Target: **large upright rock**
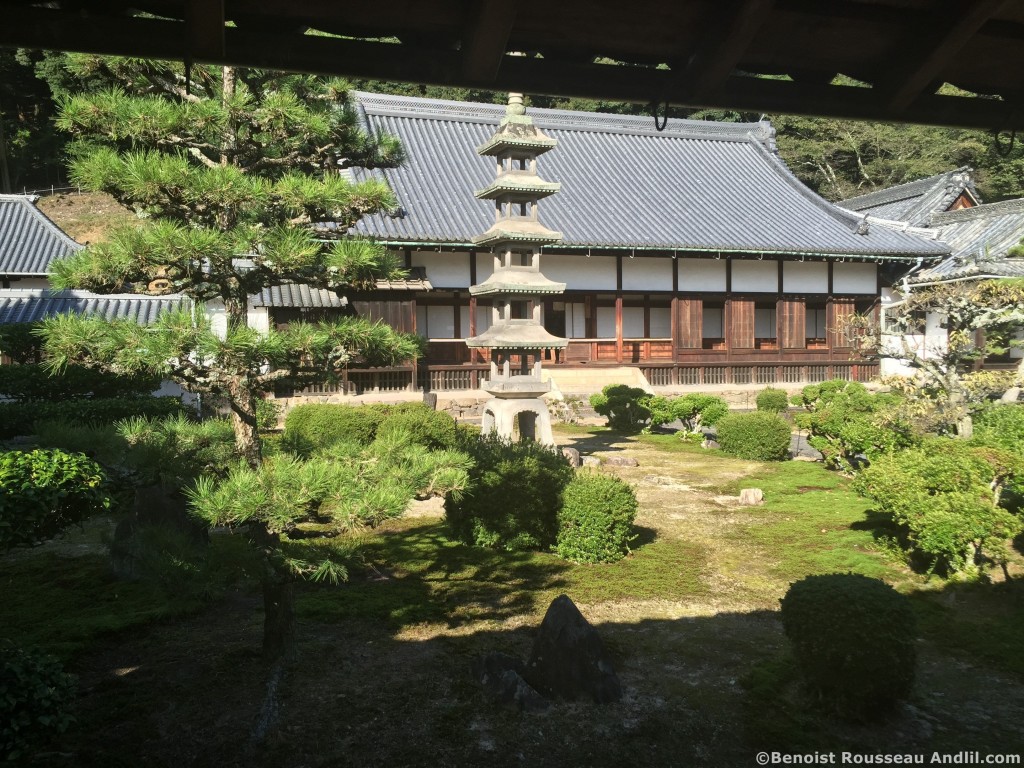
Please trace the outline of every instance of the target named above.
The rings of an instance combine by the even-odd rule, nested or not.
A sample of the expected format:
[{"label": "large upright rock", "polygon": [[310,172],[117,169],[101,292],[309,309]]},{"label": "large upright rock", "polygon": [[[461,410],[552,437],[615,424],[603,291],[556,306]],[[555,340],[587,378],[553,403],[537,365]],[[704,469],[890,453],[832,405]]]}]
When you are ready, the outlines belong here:
[{"label": "large upright rock", "polygon": [[560,595],[551,604],[541,625],[523,676],[530,686],[545,696],[573,700],[585,695],[591,697],[597,704],[618,701],[622,694],[620,683],[597,632],[586,620],[568,596]]}]

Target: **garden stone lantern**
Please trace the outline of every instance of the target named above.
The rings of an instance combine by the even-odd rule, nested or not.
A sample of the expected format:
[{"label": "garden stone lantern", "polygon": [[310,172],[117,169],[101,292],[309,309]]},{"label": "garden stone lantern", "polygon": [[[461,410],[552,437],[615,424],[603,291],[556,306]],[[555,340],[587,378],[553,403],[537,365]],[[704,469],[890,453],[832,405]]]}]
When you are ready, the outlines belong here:
[{"label": "garden stone lantern", "polygon": [[496,133],[477,149],[478,154],[495,158],[495,181],[474,196],[494,202],[495,220],[490,229],[473,239],[477,246],[491,247],[494,254],[494,272],[488,279],[468,289],[473,296],[490,298],[493,304],[492,324],[486,331],[465,341],[471,349],[490,349],[490,376],[481,386],[493,396],[484,406],[481,432],[512,438],[518,417],[519,435],[549,445],[554,445],[549,411],[542,396],[551,390],[551,383],[542,379],[542,358],[545,350],[566,348],[568,340],[551,335],[542,325],[542,303],[544,296],[563,294],[566,285],[546,279],[540,270],[541,246],[560,242],[563,236],[539,223],[537,201],[557,192],[561,184],[544,181],[537,173],[537,156],[555,147],[556,141],[543,134],[525,113],[522,94],[510,93],[507,110]]}]

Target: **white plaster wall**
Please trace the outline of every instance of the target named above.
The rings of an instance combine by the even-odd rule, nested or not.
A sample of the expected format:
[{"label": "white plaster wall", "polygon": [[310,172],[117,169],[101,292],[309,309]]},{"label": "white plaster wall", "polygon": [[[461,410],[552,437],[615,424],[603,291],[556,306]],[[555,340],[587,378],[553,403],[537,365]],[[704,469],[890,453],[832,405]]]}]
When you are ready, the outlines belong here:
[{"label": "white plaster wall", "polygon": [[495,255],[489,252],[476,253],[476,276],[477,284],[482,283],[493,274],[494,270]]},{"label": "white plaster wall", "polygon": [[769,292],[774,293],[778,291],[778,266],[776,261],[732,261],[732,292]]},{"label": "white plaster wall", "polygon": [[670,258],[641,257],[623,258],[623,290],[654,290],[663,291],[672,289],[674,261]]},{"label": "white plaster wall", "polygon": [[839,294],[875,294],[877,290],[877,265],[872,263],[835,263],[833,267],[833,292]]},{"label": "white plaster wall", "polygon": [[602,339],[616,339],[615,307],[596,307],[596,330],[597,338]]},{"label": "white plaster wall", "polygon": [[435,288],[465,288],[470,286],[470,258],[468,253],[459,253],[428,251],[414,251],[411,255],[411,265],[415,267],[420,266],[425,267],[428,279]]},{"label": "white plaster wall", "polygon": [[265,307],[249,307],[247,313],[247,322],[248,326],[257,330],[263,334],[269,333],[270,327],[270,321],[269,308]]},{"label": "white plaster wall", "polygon": [[671,338],[671,309],[667,307],[652,307],[650,311],[650,338]]},{"label": "white plaster wall", "polygon": [[783,291],[787,293],[828,293],[828,264],[823,262],[783,262]]},{"label": "white plaster wall", "polygon": [[44,277],[30,277],[26,278],[19,278],[10,280],[10,290],[49,290],[51,286],[48,279]]},{"label": "white plaster wall", "polygon": [[[644,307],[623,307],[623,338],[628,338],[632,339],[645,337],[644,328]],[[614,336],[614,324],[612,335]]]},{"label": "white plaster wall", "polygon": [[212,332],[219,338],[224,339],[226,336],[227,322],[225,309],[222,300],[217,299],[206,302],[206,312],[207,316],[210,320]]},{"label": "white plaster wall", "polygon": [[616,257],[598,256],[589,257],[584,256],[553,254],[541,254],[540,271],[549,279],[556,282],[565,282],[568,290],[616,290],[617,284]]},{"label": "white plaster wall", "polygon": [[726,261],[719,259],[698,259],[680,258],[679,263],[679,289],[684,292],[697,291],[725,292],[726,288]]},{"label": "white plaster wall", "polygon": [[586,338],[585,304],[581,302],[566,303],[566,331],[569,338]]}]

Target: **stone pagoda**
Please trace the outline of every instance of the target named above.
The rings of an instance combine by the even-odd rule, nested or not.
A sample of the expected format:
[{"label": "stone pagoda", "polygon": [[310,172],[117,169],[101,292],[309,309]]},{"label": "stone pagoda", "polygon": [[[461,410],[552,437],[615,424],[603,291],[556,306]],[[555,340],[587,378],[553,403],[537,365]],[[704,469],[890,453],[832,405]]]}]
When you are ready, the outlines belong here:
[{"label": "stone pagoda", "polygon": [[549,412],[542,396],[551,390],[551,383],[542,379],[542,355],[544,349],[565,348],[568,342],[545,331],[541,318],[543,296],[562,294],[566,284],[550,281],[540,271],[541,246],[561,241],[562,235],[545,227],[538,219],[538,200],[557,192],[561,184],[543,181],[537,174],[537,156],[553,148],[557,142],[543,134],[525,113],[522,94],[510,93],[506,114],[495,134],[477,149],[478,155],[495,157],[496,179],[487,187],[474,193],[477,198],[494,201],[495,223],[486,232],[474,238],[475,245],[491,248],[494,254],[494,273],[483,282],[468,289],[474,297],[490,297],[493,303],[493,324],[484,332],[465,341],[471,349],[490,349],[490,376],[481,387],[493,396],[483,407],[482,433],[494,432],[511,439],[517,416],[520,436],[554,445]]}]

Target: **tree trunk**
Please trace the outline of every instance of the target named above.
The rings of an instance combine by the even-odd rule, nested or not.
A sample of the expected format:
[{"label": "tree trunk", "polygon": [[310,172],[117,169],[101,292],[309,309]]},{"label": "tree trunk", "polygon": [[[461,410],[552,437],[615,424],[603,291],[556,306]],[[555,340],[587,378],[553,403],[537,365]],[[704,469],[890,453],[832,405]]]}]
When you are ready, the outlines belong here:
[{"label": "tree trunk", "polygon": [[294,580],[279,563],[280,549],[280,540],[278,535],[269,531],[263,522],[250,523],[251,537],[263,556],[261,580],[265,612],[263,646],[263,656],[268,661],[273,661],[279,658],[289,650],[294,634]]},{"label": "tree trunk", "polygon": [[[220,165],[227,166],[231,161],[231,153],[237,145],[237,127],[229,112],[222,136],[222,150],[220,158]],[[222,77],[222,103],[226,110],[230,101],[235,96],[236,84],[236,72],[234,67],[224,67]]]},{"label": "tree trunk", "polygon": [[248,385],[248,380],[244,377],[239,377],[230,382],[228,388],[236,450],[251,468],[258,469],[262,462],[262,447],[258,432],[256,409],[257,396]]}]

